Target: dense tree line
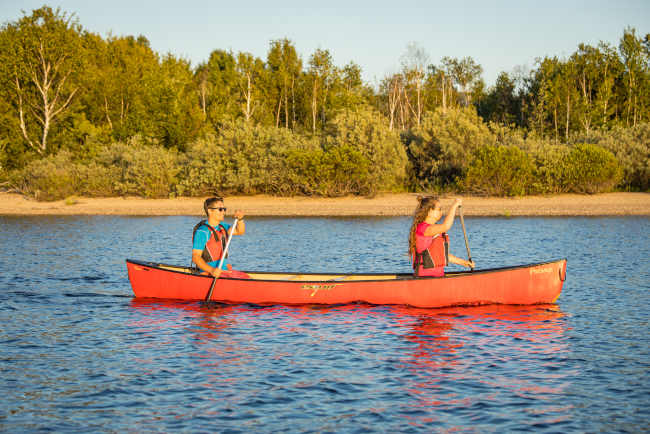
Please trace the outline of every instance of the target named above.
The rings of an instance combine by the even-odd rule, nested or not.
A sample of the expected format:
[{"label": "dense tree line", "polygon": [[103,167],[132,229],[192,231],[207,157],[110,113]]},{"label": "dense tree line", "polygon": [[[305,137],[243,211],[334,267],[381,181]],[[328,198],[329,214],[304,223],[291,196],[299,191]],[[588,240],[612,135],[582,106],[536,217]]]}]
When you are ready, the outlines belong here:
[{"label": "dense tree line", "polygon": [[[107,169],[122,167],[121,178],[108,190],[143,194],[125,179],[129,158],[144,158],[146,146],[170,156],[169,186],[162,194],[205,194],[216,189],[245,192],[268,191],[282,194],[366,191],[370,185],[379,188],[431,188],[445,184],[459,186],[472,161],[485,157],[476,153],[480,147],[515,146],[531,155],[546,146],[571,146],[592,142],[616,156],[624,170],[623,181],[641,188],[648,188],[645,169],[648,142],[620,152],[621,141],[605,148],[606,137],[623,137],[622,129],[631,128],[633,137],[644,137],[644,124],[650,122],[650,34],[640,37],[632,27],[624,30],[618,48],[602,41],[597,47],[581,44],[569,58],[539,57],[531,69],[523,66],[501,73],[492,87],[485,85],[482,68],[470,56],[462,59],[444,57],[437,65],[420,44],[410,44],[396,66],[375,83],[363,82],[359,64],[336,65],[330,51],[320,47],[304,58],[290,39],[272,40],[264,60],[249,53],[215,49],[207,60],[194,68],[186,58],[154,52],[145,36],[101,36],[86,30],[75,17],[45,6],[15,21],[5,22],[0,30],[0,172],[3,179],[28,179],[48,167],[56,172],[54,161],[87,168],[91,162]],[[229,176],[257,176],[258,181],[236,186],[206,166],[207,151],[226,156],[213,163]],[[242,160],[269,159],[271,166],[243,164]],[[279,175],[271,180],[265,170]],[[123,156],[112,155],[122,148]]]}]

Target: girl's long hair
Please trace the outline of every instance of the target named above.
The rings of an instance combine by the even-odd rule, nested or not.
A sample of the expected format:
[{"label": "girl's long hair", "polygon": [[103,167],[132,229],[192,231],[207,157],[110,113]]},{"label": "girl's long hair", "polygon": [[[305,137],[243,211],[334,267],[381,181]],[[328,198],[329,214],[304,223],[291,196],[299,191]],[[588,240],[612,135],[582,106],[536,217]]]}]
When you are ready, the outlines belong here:
[{"label": "girl's long hair", "polygon": [[412,257],[416,253],[417,245],[416,233],[417,227],[420,223],[424,222],[427,217],[429,212],[440,200],[436,197],[431,196],[423,198],[419,196],[417,199],[418,205],[413,214],[413,222],[410,230],[408,244],[408,255]]}]

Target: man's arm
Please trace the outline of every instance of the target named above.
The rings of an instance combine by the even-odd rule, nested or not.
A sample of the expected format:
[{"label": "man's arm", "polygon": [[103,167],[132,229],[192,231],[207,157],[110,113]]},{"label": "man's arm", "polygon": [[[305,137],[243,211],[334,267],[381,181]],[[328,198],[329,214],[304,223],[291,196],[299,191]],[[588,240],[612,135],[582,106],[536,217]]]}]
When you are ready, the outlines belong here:
[{"label": "man's arm", "polygon": [[238,219],[237,224],[233,233],[233,235],[244,235],[245,233],[245,223],[243,220],[239,220]]},{"label": "man's arm", "polygon": [[238,219],[237,224],[233,233],[233,235],[244,235],[245,233],[245,223],[243,219],[244,215],[243,211],[239,210],[238,210],[234,212],[234,217]]}]

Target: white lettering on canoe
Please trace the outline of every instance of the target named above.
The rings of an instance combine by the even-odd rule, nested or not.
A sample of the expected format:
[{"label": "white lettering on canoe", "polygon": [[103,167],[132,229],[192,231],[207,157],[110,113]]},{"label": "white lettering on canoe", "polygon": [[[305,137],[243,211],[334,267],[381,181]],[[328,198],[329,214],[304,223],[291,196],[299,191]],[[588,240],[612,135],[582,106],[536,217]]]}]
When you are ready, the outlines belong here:
[{"label": "white lettering on canoe", "polygon": [[301,289],[309,289],[314,291],[311,295],[312,298],[319,290],[330,290],[334,288],[335,286],[339,286],[341,284],[333,284],[331,285],[305,285],[301,286]]},{"label": "white lettering on canoe", "polygon": [[536,274],[547,273],[551,273],[552,269],[552,267],[547,267],[549,268],[536,268],[538,269],[532,268],[530,270],[530,274]]}]

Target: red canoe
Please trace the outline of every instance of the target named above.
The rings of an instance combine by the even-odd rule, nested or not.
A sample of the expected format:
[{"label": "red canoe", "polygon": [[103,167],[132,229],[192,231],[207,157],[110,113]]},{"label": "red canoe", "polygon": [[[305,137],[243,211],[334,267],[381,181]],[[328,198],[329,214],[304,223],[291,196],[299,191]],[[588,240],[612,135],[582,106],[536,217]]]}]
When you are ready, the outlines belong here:
[{"label": "red canoe", "polygon": [[[542,263],[476,271],[451,272],[442,277],[423,277],[416,279],[410,274],[350,274],[246,272],[252,279],[248,280],[221,278],[217,280],[211,300],[236,303],[277,304],[341,304],[360,301],[375,304],[394,304],[430,308],[464,305],[503,304],[534,304],[555,302],[560,295],[566,275],[566,259]],[[213,281],[212,277],[195,274],[187,267],[170,265],[127,259],[128,276],[136,297],[149,298],[200,300],[205,299]]]}]

